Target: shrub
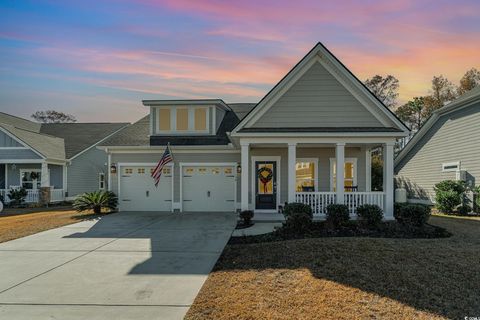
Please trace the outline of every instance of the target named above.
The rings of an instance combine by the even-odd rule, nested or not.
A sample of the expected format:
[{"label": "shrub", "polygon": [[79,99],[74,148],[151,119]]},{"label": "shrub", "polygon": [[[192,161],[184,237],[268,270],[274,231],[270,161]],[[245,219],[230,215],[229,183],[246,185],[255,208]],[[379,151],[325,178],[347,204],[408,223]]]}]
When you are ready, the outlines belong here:
[{"label": "shrub", "polygon": [[298,234],[298,235],[303,234],[311,229],[312,223],[312,216],[304,212],[293,212],[287,216],[282,228],[285,231],[289,233]]},{"label": "shrub", "polygon": [[116,209],[118,202],[118,198],[113,192],[109,191],[95,191],[90,193],[85,193],[81,195],[74,200],[73,207],[78,211],[93,210],[95,214],[100,214],[102,208],[110,209],[112,211]]},{"label": "shrub", "polygon": [[14,206],[19,205],[20,205],[25,202],[25,200],[28,194],[26,190],[27,189],[21,188],[17,189],[11,189],[8,194],[8,196],[10,200],[10,205]]},{"label": "shrub", "polygon": [[356,213],[360,222],[365,225],[369,227],[374,227],[378,226],[381,222],[383,218],[383,211],[378,205],[366,204],[365,204],[358,207],[357,206]]},{"label": "shrub", "polygon": [[435,199],[439,210],[445,213],[452,213],[455,208],[462,203],[462,198],[465,191],[465,183],[462,181],[444,180],[434,186],[434,189],[436,193]]},{"label": "shrub", "polygon": [[431,210],[429,206],[418,204],[396,204],[394,212],[394,216],[397,221],[401,224],[408,226],[415,226],[419,227],[424,225],[429,219]]},{"label": "shrub", "polygon": [[470,211],[471,213],[472,209],[470,205],[465,204],[460,206],[457,209],[458,214],[461,215],[467,215]]},{"label": "shrub", "polygon": [[251,210],[243,210],[245,211],[241,211],[239,215],[240,217],[243,221],[244,225],[250,225],[251,221],[251,220],[254,216],[254,212]]},{"label": "shrub", "polygon": [[346,205],[340,204],[331,204],[327,206],[326,220],[330,223],[335,227],[339,227],[346,224],[349,220],[350,219],[348,207]]},{"label": "shrub", "polygon": [[295,213],[303,213],[308,215],[311,219],[313,218],[313,214],[312,210],[310,206],[302,203],[298,203],[294,202],[295,203],[289,203],[285,205],[283,212],[284,216],[287,218],[291,215]]},{"label": "shrub", "polygon": [[476,212],[480,212],[480,186],[477,186],[473,188],[474,196],[474,207]]}]

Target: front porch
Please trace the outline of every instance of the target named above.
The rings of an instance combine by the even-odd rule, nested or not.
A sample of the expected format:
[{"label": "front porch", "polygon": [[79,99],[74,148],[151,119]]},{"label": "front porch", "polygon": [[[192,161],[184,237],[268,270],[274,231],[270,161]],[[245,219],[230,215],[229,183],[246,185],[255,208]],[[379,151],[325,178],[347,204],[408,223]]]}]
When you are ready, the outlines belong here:
[{"label": "front porch", "polygon": [[[241,210],[254,210],[256,214],[256,220],[278,220],[279,216],[275,214],[280,212],[285,203],[300,202],[308,205],[312,208],[315,220],[325,218],[326,209],[329,204],[345,204],[348,208],[351,216],[354,217],[357,207],[364,204],[375,204],[382,208],[384,212],[385,219],[393,219],[393,149],[394,143],[393,139],[381,141],[370,139],[356,139],[352,138],[346,141],[334,141],[330,139],[320,138],[314,139],[286,138],[280,143],[273,143],[271,139],[241,139]],[[372,191],[371,151],[381,147],[384,161],[383,180],[383,186]],[[343,179],[337,179],[336,176],[343,176]]]},{"label": "front porch", "polygon": [[49,198],[45,201],[49,203],[60,202],[65,199],[66,173],[66,169],[65,165],[39,160],[31,159],[33,160],[0,160],[0,196],[3,198],[6,205],[12,201],[8,196],[10,190],[24,188],[28,194],[25,198],[25,203],[37,203],[42,201],[41,196],[41,188],[49,188]]}]

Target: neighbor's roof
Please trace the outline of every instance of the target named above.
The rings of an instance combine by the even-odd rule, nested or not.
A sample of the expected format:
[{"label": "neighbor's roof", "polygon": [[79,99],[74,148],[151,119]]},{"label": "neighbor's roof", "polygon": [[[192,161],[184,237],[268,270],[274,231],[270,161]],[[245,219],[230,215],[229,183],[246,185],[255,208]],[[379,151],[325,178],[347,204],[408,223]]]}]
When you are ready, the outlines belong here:
[{"label": "neighbor's roof", "polygon": [[22,118],[15,116],[2,112],[0,112],[0,123],[2,123],[18,128],[28,130],[34,132],[40,132],[41,123],[35,122]]},{"label": "neighbor's roof", "polygon": [[256,105],[256,103],[229,103],[228,105],[235,113],[240,120],[242,120]]},{"label": "neighbor's roof", "polygon": [[50,135],[44,134],[39,133],[15,127],[4,123],[0,123],[0,127],[4,128],[6,130],[10,133],[46,158],[63,160],[65,157],[65,151],[64,140]]},{"label": "neighbor's roof", "polygon": [[82,151],[97,143],[124,127],[128,125],[128,123],[49,123],[47,124],[42,124],[40,131],[41,133],[46,134],[64,139],[65,145],[65,154],[67,159],[71,158]]},{"label": "neighbor's roof", "polygon": [[440,117],[450,113],[458,110],[458,109],[472,105],[474,103],[480,102],[480,85],[467,92],[462,95],[450,103],[439,109],[435,110],[428,120],[401,151],[398,155],[395,160],[395,167],[411,152],[414,147],[426,134],[433,127]]}]

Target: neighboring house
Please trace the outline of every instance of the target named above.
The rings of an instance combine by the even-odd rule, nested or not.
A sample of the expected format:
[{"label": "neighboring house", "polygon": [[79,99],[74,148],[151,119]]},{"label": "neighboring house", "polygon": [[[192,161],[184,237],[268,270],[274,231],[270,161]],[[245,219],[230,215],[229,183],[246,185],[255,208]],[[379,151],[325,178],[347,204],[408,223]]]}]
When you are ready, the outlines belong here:
[{"label": "neighboring house", "polygon": [[[408,128],[359,81],[359,80],[319,42],[258,104],[227,104],[221,100],[146,100],[142,103],[149,108],[150,114],[101,143],[97,147],[107,151],[109,164],[109,188],[119,195],[120,210],[187,211],[233,211],[237,209],[276,213],[285,202],[303,202],[311,205],[316,215],[323,214],[329,203],[346,203],[352,214],[358,205],[365,203],[377,204],[383,208],[388,219],[393,218],[393,168],[395,139],[408,135]],[[371,192],[371,148],[384,147],[385,167],[384,192]],[[175,160],[164,169],[158,188],[154,186],[150,174],[169,142]]]},{"label": "neighboring house", "polygon": [[472,186],[480,184],[480,86],[468,92],[449,104],[435,111],[431,117],[399,154],[395,161],[396,182],[399,187],[406,188],[409,201],[432,203],[434,200],[435,193],[433,188],[436,183],[445,180],[463,180]]},{"label": "neighboring house", "polygon": [[127,125],[126,123],[76,123],[54,124],[41,124],[0,112],[0,194],[8,201],[6,195],[9,189],[23,187],[28,191],[27,202],[39,202],[39,191],[41,187],[51,187],[51,201],[61,201],[66,198],[70,199],[82,193],[106,188],[107,157],[105,153],[94,147],[99,143]]}]

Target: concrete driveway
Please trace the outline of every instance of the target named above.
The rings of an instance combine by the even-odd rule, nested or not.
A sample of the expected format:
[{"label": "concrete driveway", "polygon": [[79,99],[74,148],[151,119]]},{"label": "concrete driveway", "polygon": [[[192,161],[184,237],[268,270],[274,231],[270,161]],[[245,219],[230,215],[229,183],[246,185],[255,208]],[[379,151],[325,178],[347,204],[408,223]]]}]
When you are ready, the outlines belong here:
[{"label": "concrete driveway", "polygon": [[81,222],[0,244],[0,319],[182,319],[220,255],[233,230],[236,221],[234,213],[176,213],[129,212],[110,215],[101,219]]}]

